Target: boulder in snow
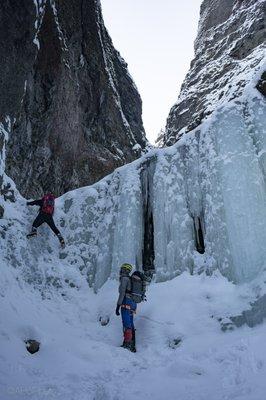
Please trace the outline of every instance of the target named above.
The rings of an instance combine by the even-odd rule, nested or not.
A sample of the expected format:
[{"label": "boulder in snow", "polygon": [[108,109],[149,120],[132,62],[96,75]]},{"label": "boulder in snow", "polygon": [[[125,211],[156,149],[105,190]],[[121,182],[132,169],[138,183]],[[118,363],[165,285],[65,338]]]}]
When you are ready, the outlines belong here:
[{"label": "boulder in snow", "polygon": [[25,341],[26,347],[29,353],[33,354],[39,351],[40,345],[40,343],[38,341],[30,339],[29,339]]},{"label": "boulder in snow", "polygon": [[100,316],[99,319],[100,324],[103,326],[109,325],[108,324],[110,320],[109,316]]},{"label": "boulder in snow", "polygon": [[182,338],[180,337],[176,337],[178,338],[169,339],[169,343],[168,343],[170,348],[172,349],[176,349],[178,346],[179,348],[182,342]]}]

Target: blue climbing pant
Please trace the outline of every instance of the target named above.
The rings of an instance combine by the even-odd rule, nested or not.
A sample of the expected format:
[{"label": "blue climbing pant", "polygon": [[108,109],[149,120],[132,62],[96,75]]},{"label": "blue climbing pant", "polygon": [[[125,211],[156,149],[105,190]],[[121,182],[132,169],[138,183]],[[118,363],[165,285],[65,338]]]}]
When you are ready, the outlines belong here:
[{"label": "blue climbing pant", "polygon": [[127,297],[125,297],[121,306],[121,314],[123,326],[123,330],[130,329],[134,330],[134,312],[135,314],[137,308],[137,304],[131,299]]}]

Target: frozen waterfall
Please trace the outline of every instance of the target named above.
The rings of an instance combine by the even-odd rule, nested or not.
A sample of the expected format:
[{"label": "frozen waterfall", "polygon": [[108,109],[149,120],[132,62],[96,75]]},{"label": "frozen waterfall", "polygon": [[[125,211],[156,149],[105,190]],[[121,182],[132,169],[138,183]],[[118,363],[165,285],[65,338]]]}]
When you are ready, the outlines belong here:
[{"label": "frozen waterfall", "polygon": [[[183,136],[179,142],[170,148],[154,150],[140,159],[126,166],[118,168],[115,172],[94,185],[69,192],[57,200],[57,211],[55,217],[59,223],[68,243],[66,250],[60,251],[56,248],[57,244],[51,234],[42,226],[39,238],[29,244],[24,237],[35,212],[26,209],[24,201],[16,191],[17,202],[6,201],[4,218],[0,219],[5,241],[1,240],[2,257],[13,265],[23,267],[28,280],[37,283],[50,281],[57,268],[53,264],[48,272],[39,266],[54,263],[53,255],[57,252],[61,262],[78,268],[81,274],[96,291],[110,278],[116,278],[120,263],[130,262],[140,269],[156,273],[156,281],[169,280],[187,269],[192,273],[204,270],[209,273],[216,269],[235,282],[251,281],[265,268],[266,252],[266,203],[265,180],[266,162],[265,101],[262,95],[254,91],[251,100],[232,103],[219,109],[197,129]],[[19,249],[14,246],[15,242],[19,242]]]}]

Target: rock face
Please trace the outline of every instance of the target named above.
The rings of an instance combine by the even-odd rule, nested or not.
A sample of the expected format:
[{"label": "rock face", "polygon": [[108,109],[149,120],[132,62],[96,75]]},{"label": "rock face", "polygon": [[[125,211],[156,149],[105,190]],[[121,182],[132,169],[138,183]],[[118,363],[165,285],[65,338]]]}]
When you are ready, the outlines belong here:
[{"label": "rock face", "polygon": [[[265,20],[266,4],[265,0],[204,0],[201,7],[201,13],[198,34],[195,44],[195,58],[191,64],[191,68],[182,86],[178,102],[172,107],[167,121],[166,132],[162,141],[162,145],[170,145],[176,142],[183,134],[192,130],[200,124],[203,119],[212,113],[214,109],[242,95],[245,88],[249,82],[248,77],[251,70],[254,70],[264,56],[263,47],[266,33],[265,26]],[[262,92],[263,90],[262,83],[258,88]],[[254,86],[259,82],[259,76]]]},{"label": "rock face", "polygon": [[0,61],[1,75],[1,94],[0,105],[1,121],[8,116],[12,122],[7,146],[6,173],[14,180],[22,194],[27,197],[39,196],[45,191],[50,190],[59,195],[69,190],[93,183],[119,166],[135,159],[147,145],[141,117],[142,108],[140,96],[127,70],[127,65],[114,48],[103,22],[99,0],[35,0],[6,0],[0,7],[0,22],[1,52],[3,56]]}]

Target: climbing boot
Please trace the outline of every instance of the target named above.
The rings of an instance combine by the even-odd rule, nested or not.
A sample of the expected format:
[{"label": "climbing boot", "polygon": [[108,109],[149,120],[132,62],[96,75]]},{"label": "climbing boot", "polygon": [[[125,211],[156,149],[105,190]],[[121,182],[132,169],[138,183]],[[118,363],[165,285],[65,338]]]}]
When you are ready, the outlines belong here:
[{"label": "climbing boot", "polygon": [[125,329],[124,332],[124,340],[122,345],[120,346],[127,349],[132,352],[136,352],[135,346],[133,340],[133,330],[131,329]]},{"label": "climbing boot", "polygon": [[33,229],[30,233],[25,236],[28,238],[29,238],[37,236],[37,230],[35,230]]},{"label": "climbing boot", "polygon": [[136,349],[133,341],[127,342],[126,343],[125,339],[120,347],[127,349],[130,351],[135,353],[136,351]]},{"label": "climbing boot", "polygon": [[132,341],[130,342],[125,342],[125,340],[121,346],[122,347],[130,351],[135,353],[136,351],[136,350]]},{"label": "climbing boot", "polygon": [[60,235],[62,234],[58,234],[57,236],[61,245],[62,248],[65,248],[65,242],[62,236]]}]

